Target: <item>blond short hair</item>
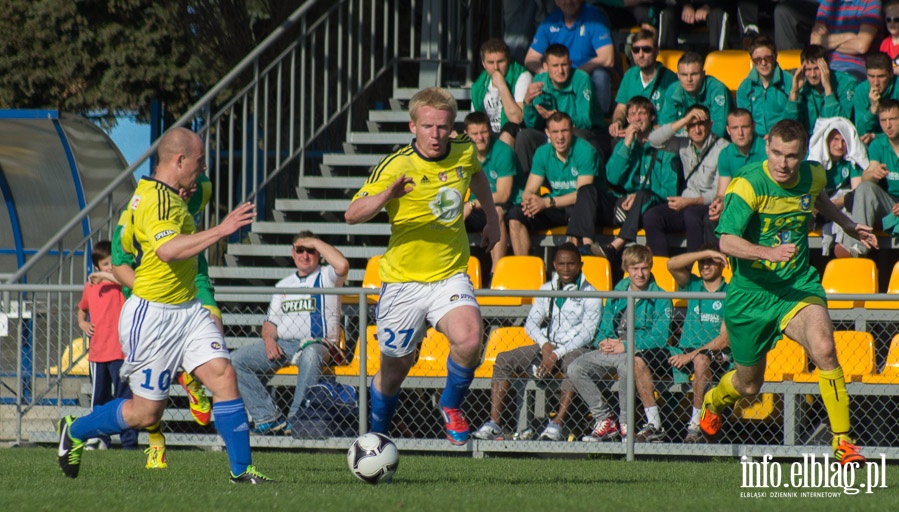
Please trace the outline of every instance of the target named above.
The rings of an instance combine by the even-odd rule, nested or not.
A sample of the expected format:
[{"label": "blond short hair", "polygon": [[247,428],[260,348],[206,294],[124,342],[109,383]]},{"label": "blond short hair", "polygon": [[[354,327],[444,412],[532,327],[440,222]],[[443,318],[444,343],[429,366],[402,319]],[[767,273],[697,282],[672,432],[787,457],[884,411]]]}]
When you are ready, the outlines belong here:
[{"label": "blond short hair", "polygon": [[625,248],[622,254],[622,267],[625,272],[628,267],[638,264],[645,263],[651,266],[653,261],[653,254],[650,248],[643,245],[636,244]]},{"label": "blond short hair", "polygon": [[457,103],[453,96],[445,89],[438,87],[430,87],[417,92],[411,99],[409,105],[410,116],[413,122],[417,121],[418,117],[418,111],[421,107],[428,106],[440,110],[448,111],[452,113],[451,119],[455,120],[458,108]]}]

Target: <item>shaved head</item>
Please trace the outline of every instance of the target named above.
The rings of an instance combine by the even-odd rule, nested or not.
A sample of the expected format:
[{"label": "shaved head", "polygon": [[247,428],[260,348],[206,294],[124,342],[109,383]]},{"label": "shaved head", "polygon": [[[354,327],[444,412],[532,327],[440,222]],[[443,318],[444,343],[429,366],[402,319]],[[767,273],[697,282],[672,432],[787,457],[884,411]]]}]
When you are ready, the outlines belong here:
[{"label": "shaved head", "polygon": [[198,135],[187,129],[178,127],[171,130],[164,134],[157,149],[157,158],[160,163],[167,162],[179,155],[191,154],[197,144],[203,145]]}]

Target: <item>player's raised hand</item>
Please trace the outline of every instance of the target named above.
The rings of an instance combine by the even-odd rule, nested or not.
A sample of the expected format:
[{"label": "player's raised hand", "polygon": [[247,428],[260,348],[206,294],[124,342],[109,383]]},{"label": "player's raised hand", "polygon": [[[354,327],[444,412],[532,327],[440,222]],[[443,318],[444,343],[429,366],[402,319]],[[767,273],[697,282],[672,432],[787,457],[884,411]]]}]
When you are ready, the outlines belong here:
[{"label": "player's raised hand", "polygon": [[404,176],[406,174],[401,174],[388,188],[386,192],[390,199],[397,199],[402,197],[411,192],[414,187],[414,182],[413,178]]},{"label": "player's raised hand", "polygon": [[228,214],[228,215],[218,226],[223,233],[223,237],[229,235],[241,228],[252,223],[256,217],[255,205],[249,201],[241,204]]},{"label": "player's raised hand", "polygon": [[849,236],[858,240],[869,249],[874,249],[878,248],[878,241],[874,233],[873,227],[862,224],[856,224],[854,228],[844,230]]}]

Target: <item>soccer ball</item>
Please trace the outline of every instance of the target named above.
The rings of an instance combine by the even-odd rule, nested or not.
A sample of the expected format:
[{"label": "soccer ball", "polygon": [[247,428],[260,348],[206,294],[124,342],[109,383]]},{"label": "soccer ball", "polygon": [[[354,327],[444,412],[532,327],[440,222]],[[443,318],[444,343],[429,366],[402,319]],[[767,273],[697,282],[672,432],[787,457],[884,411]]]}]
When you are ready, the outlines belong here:
[{"label": "soccer ball", "polygon": [[396,446],[387,436],[377,433],[368,433],[359,437],[353,442],[348,451],[347,460],[350,471],[359,479],[370,484],[377,484],[381,482],[390,481],[398,466],[398,451]]}]

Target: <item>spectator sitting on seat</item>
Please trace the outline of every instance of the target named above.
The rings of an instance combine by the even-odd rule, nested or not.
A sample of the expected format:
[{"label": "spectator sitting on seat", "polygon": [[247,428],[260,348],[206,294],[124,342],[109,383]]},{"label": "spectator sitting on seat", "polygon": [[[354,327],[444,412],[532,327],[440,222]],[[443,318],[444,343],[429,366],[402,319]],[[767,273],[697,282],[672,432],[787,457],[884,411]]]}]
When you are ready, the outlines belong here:
[{"label": "spectator sitting on seat", "polygon": [[[667,201],[651,207],[644,214],[643,221],[647,244],[656,256],[669,256],[668,233],[687,233],[687,251],[697,251],[706,240],[706,223],[709,205],[717,195],[719,153],[730,144],[711,133],[711,123],[708,108],[697,104],[690,107],[684,117],[674,123],[659,126],[649,136],[649,142],[653,146],[679,155],[683,174],[684,189],[680,195],[667,197]],[[673,136],[684,127],[688,133],[686,138]]]},{"label": "spectator sitting on seat", "polygon": [[777,50],[772,40],[766,36],[759,36],[750,43],[748,49],[753,65],[747,78],[743,80],[737,90],[736,97],[736,106],[750,111],[755,122],[756,134],[763,137],[774,124],[785,116],[785,107],[789,99],[789,93],[792,88],[792,75],[784,73],[777,62]]},{"label": "spectator sitting on seat", "polygon": [[[464,121],[466,133],[475,145],[482,168],[489,181],[495,207],[499,217],[500,239],[490,252],[491,256],[491,277],[499,259],[506,255],[509,241],[508,229],[504,220],[511,205],[520,203],[526,177],[521,171],[518,161],[514,153],[514,137],[510,132],[515,129],[503,130],[495,140],[491,135],[488,116],[482,112],[474,112],[467,115]],[[472,191],[469,201],[465,204],[463,212],[467,232],[480,234],[487,225],[487,217],[479,201]]]},{"label": "spectator sitting on seat", "polygon": [[679,194],[680,159],[673,153],[655,148],[648,141],[657,114],[650,100],[637,95],[627,102],[628,125],[621,140],[617,144],[607,167],[607,177],[609,184],[618,195],[613,220],[622,229],[609,245],[592,244],[592,253],[605,257],[612,263],[628,241],[635,241],[643,214],[652,206],[662,203]]},{"label": "spectator sitting on seat", "polygon": [[[628,330],[626,298],[607,299],[593,346],[598,350],[587,352],[568,366],[568,376],[578,394],[586,403],[596,422],[594,430],[583,441],[600,441],[627,436],[627,410],[627,350],[626,346]],[[672,303],[670,299],[639,299],[635,305],[633,331],[635,343],[634,378],[646,418],[645,423],[634,439],[639,442],[659,442],[664,436],[658,407],[654,398],[654,377],[670,376],[668,360],[670,353],[667,346],[671,325]],[[633,245],[626,248],[622,255],[622,269],[629,274],[615,286],[614,291],[664,291],[657,285],[651,272],[653,257],[650,249],[641,245]],[[617,422],[595,380],[613,371],[617,371],[619,383],[618,390],[620,414]]]},{"label": "spectator sitting on seat", "polygon": [[525,66],[535,74],[541,72],[544,57],[550,45],[561,44],[569,50],[574,67],[590,76],[598,98],[601,115],[609,110],[612,96],[612,84],[610,72],[616,64],[616,53],[613,43],[608,18],[600,9],[591,5],[584,5],[584,0],[556,0],[557,10],[545,18],[538,28],[525,59]]},{"label": "spectator sitting on seat", "polygon": [[[539,148],[534,156],[534,164],[526,183],[521,202],[509,210],[509,234],[514,254],[525,255],[529,253],[531,244],[530,233],[537,230],[544,230],[559,226],[567,226],[568,241],[589,246],[593,241],[597,214],[606,219],[611,215],[612,205],[606,194],[597,193],[606,189],[605,173],[601,159],[591,145],[573,134],[571,117],[562,112],[555,112],[548,120],[546,132],[550,142]],[[550,190],[548,196],[539,196],[539,189],[546,181]]]},{"label": "spectator sitting on seat", "polygon": [[876,52],[865,56],[866,80],[859,83],[855,89],[853,100],[854,122],[862,142],[869,145],[875,135],[882,132],[877,118],[878,104],[885,99],[899,100],[899,91],[892,70],[892,63],[888,55],[881,52]]},{"label": "spectator sitting on seat", "polygon": [[511,60],[509,47],[500,39],[494,38],[484,42],[480,47],[481,62],[484,69],[471,86],[471,108],[473,112],[484,112],[489,116],[491,132],[498,133],[507,122],[522,124],[524,119],[522,110],[525,95],[532,79],[532,75],[523,65]]},{"label": "spectator sitting on seat", "polygon": [[[718,346],[723,330],[723,299],[689,299],[687,305],[686,315],[678,348],[682,353],[669,357],[669,363],[678,370],[693,374],[692,388],[693,394],[693,405],[691,418],[687,427],[686,443],[702,443],[704,439],[699,428],[700,412],[706,388],[711,382],[713,375],[719,371],[729,369],[730,363],[729,354],[722,353],[721,349],[711,350],[704,348],[709,345]],[[699,251],[686,253],[672,257],[668,262],[667,266],[682,292],[725,292],[727,285],[722,276],[722,271],[727,265],[727,257],[718,251],[715,245],[709,244]],[[700,276],[695,276],[691,271],[694,264],[698,264]]]},{"label": "spectator sitting on seat", "polygon": [[642,29],[634,34],[631,47],[634,65],[625,72],[615,98],[616,103],[609,128],[609,134],[615,138],[623,136],[627,120],[626,104],[628,100],[637,95],[645,97],[652,102],[656,112],[660,112],[665,100],[665,92],[671,84],[677,82],[677,75],[668,69],[657,60],[659,54],[655,34],[648,30]]},{"label": "spectator sitting on seat", "polygon": [[899,0],[887,0],[883,5],[883,14],[886,28],[888,33],[880,45],[880,51],[887,54],[892,61],[892,73],[899,76]]},{"label": "spectator sitting on seat", "polygon": [[[504,408],[504,400],[511,386],[511,378],[529,375],[538,379],[551,378],[558,372],[565,374],[570,363],[589,350],[598,325],[602,309],[602,298],[566,298],[536,297],[525,322],[525,331],[534,343],[497,354],[491,386],[491,419],[473,434],[476,439],[501,440],[505,438],[501,427]],[[551,280],[541,286],[539,290],[597,291],[583,276],[581,256],[576,245],[564,242],[556,251],[553,262],[555,274]],[[557,441],[564,440],[563,428],[569,407],[574,396],[574,389],[566,377],[561,384],[560,402],[557,414],[547,425],[538,439]]]},{"label": "spectator sitting on seat", "polygon": [[[737,108],[730,112],[727,117],[727,132],[733,142],[721,151],[718,158],[718,180],[716,197],[709,206],[709,220],[716,223],[723,207],[723,198],[726,190],[732,179],[738,175],[740,169],[751,163],[762,161],[766,158],[764,138],[756,136],[752,115],[748,110]],[[712,240],[707,235],[706,239]],[[714,234],[714,229],[710,232]]]},{"label": "spectator sitting on seat", "polygon": [[[877,113],[883,133],[877,135],[871,143],[868,149],[869,166],[863,172],[860,183],[852,192],[844,196],[844,207],[850,212],[853,221],[872,226],[880,226],[889,233],[896,233],[899,222],[899,159],[896,152],[899,147],[899,101],[891,99],[884,99],[879,102]],[[838,257],[850,256],[855,257],[868,255],[869,248],[857,240],[844,234],[844,242],[834,246],[834,254]]]},{"label": "spectator sitting on seat", "polygon": [[858,81],[864,80],[865,76],[864,56],[871,48],[882,24],[881,13],[881,2],[877,0],[820,0],[810,39],[811,44],[821,45],[830,53],[828,61],[832,70],[847,72]]},{"label": "spectator sitting on seat", "polygon": [[572,68],[567,48],[559,44],[553,44],[548,47],[544,56],[544,71],[535,76],[527,91],[524,101],[524,118],[527,129],[522,130],[516,139],[516,151],[525,173],[530,171],[535,150],[546,142],[546,137],[543,131],[546,127],[546,120],[556,112],[566,113],[571,119],[575,135],[593,145],[603,158],[608,154],[608,139],[605,128],[597,133],[593,129],[604,125],[604,120],[595,96],[592,83],[584,72]]},{"label": "spectator sitting on seat", "polygon": [[[261,380],[261,375],[291,364],[297,364],[297,383],[288,419],[299,410],[308,387],[319,381],[323,365],[330,363],[339,352],[340,326],[340,296],[334,295],[285,293],[273,295],[262,329],[262,342],[242,347],[232,353],[231,357],[236,373],[240,393],[254,422],[253,434],[289,434],[291,428]],[[348,275],[349,263],[339,250],[323,241],[307,230],[294,235],[291,250],[292,258],[297,271],[276,283],[277,288],[337,288],[343,285]],[[321,266],[322,258],[328,262],[328,266]]]},{"label": "spectator sitting on seat", "polygon": [[720,137],[724,136],[726,123],[726,117],[731,108],[731,93],[722,82],[716,78],[705,74],[703,67],[705,59],[702,55],[694,52],[685,52],[678,61],[677,70],[678,83],[673,84],[666,90],[666,99],[662,110],[659,114],[659,124],[671,123],[683,117],[688,107],[697,103],[704,105],[711,112],[712,128],[713,133]]},{"label": "spectator sitting on seat", "polygon": [[826,50],[818,45],[811,45],[801,51],[800,58],[801,66],[794,74],[788,102],[785,109],[785,118],[797,120],[805,126],[810,134],[818,117],[840,117],[851,118],[856,82],[854,78],[843,72],[832,70],[825,59]]},{"label": "spectator sitting on seat", "polygon": [[696,1],[688,0],[665,2],[669,5],[660,13],[659,22],[659,39],[661,47],[667,49],[675,49],[679,47],[678,37],[682,33],[681,26],[685,25],[690,26],[704,24],[708,24],[709,42],[709,50],[722,50],[726,47],[727,39],[727,18],[723,1],[717,0]]},{"label": "spectator sitting on seat", "polygon": [[[809,142],[809,160],[819,162],[826,169],[826,183],[824,191],[838,208],[844,208],[844,195],[856,188],[861,181],[863,170],[868,168],[870,164],[866,147],[861,141],[852,122],[846,118],[819,118]],[[821,227],[822,243],[822,254],[828,256],[834,243],[843,243],[843,231],[837,224],[819,216],[816,220],[817,225]]]}]

